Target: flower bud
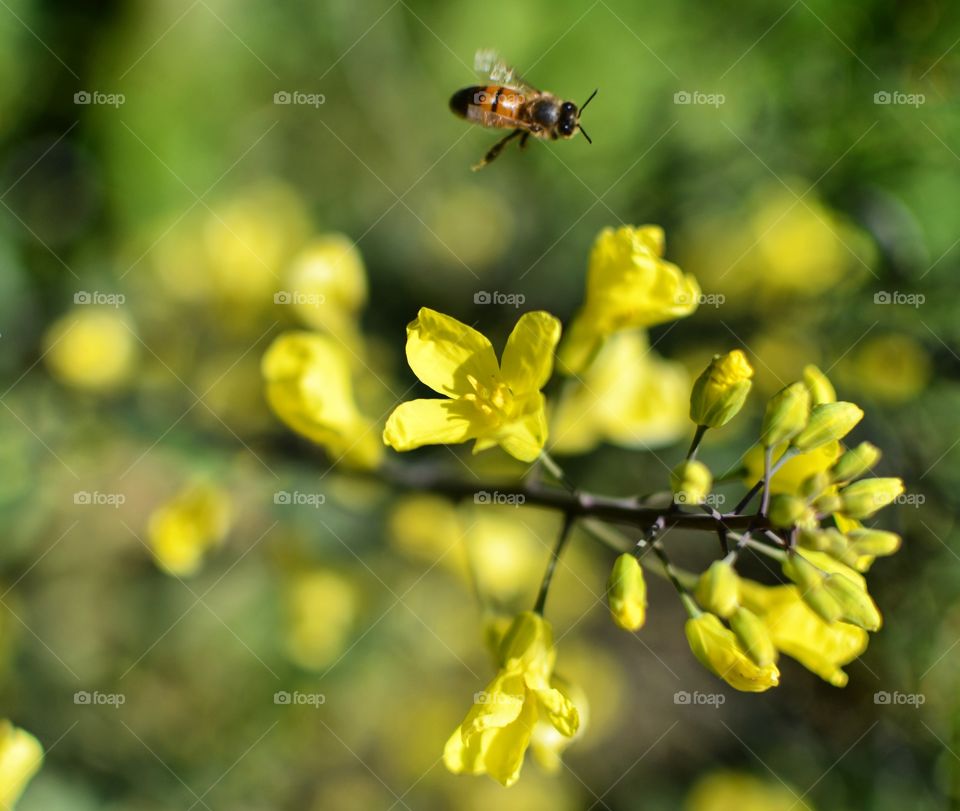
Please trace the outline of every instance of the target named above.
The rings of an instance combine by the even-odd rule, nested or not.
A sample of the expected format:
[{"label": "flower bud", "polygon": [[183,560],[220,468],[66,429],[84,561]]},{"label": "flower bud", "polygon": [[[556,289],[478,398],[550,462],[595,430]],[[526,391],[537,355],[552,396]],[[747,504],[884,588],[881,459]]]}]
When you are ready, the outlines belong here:
[{"label": "flower bud", "polygon": [[803,499],[796,496],[781,493],[773,496],[770,501],[768,512],[768,516],[772,524],[777,527],[786,528],[791,527],[799,523],[806,523],[810,512],[807,502]]},{"label": "flower bud", "polygon": [[707,610],[724,618],[728,617],[737,609],[739,597],[739,578],[732,564],[724,560],[717,560],[700,576],[695,594],[698,603]]},{"label": "flower bud", "polygon": [[848,550],[848,542],[846,536],[833,528],[822,529],[802,530],[798,535],[798,544],[802,548],[825,553],[835,558],[845,556]]},{"label": "flower bud", "polygon": [[842,509],[842,499],[835,493],[825,493],[813,501],[813,507],[815,511],[821,514],[832,514],[838,512]]},{"label": "flower bud", "polygon": [[875,466],[880,459],[881,453],[877,447],[868,442],[864,442],[853,448],[846,450],[830,471],[834,481],[847,482],[862,476]]},{"label": "flower bud", "polygon": [[766,448],[773,447],[796,436],[806,426],[810,411],[810,393],[804,384],[797,382],[785,387],[771,397],[767,404],[761,430],[761,444]]},{"label": "flower bud", "polygon": [[840,619],[869,631],[877,631],[881,627],[882,619],[876,605],[864,587],[842,574],[831,573],[825,578],[824,585],[827,592],[832,596],[839,606],[841,611]]},{"label": "flower bud", "polygon": [[812,409],[807,425],[794,439],[792,444],[801,451],[808,451],[844,437],[863,418],[863,411],[853,403],[845,402],[833,402],[817,405]]},{"label": "flower bud", "polygon": [[806,499],[813,499],[821,495],[831,484],[831,480],[828,474],[824,471],[820,471],[806,478],[802,483],[799,490],[799,495]]},{"label": "flower bud", "polygon": [[701,462],[694,460],[685,460],[676,466],[671,473],[670,482],[675,502],[679,504],[699,504],[703,502],[711,490],[713,481],[711,472],[707,466]]},{"label": "flower bud", "polygon": [[741,410],[752,384],[750,379],[753,375],[753,370],[742,350],[733,350],[724,355],[715,355],[711,362],[695,382],[691,393],[690,410],[690,418],[696,424],[716,428],[723,426]]},{"label": "flower bud", "polygon": [[645,581],[642,568],[634,555],[630,553],[623,553],[616,560],[608,579],[607,588],[608,605],[614,622],[620,627],[629,631],[638,631],[645,623],[647,602]]},{"label": "flower bud", "polygon": [[760,667],[774,664],[777,658],[777,652],[767,628],[761,619],[753,612],[743,607],[738,607],[728,620],[731,628],[746,653]]},{"label": "flower bud", "polygon": [[824,373],[817,367],[811,364],[805,367],[803,371],[803,381],[810,393],[812,405],[835,402],[836,398],[836,394],[832,384]]},{"label": "flower bud", "polygon": [[699,661],[709,670],[736,689],[751,692],[761,692],[779,684],[779,671],[773,663],[760,667],[749,657],[740,645],[735,634],[725,627],[716,615],[705,612],[686,621],[685,631],[690,648]]},{"label": "flower bud", "polygon": [[893,502],[904,490],[902,480],[898,478],[870,478],[857,481],[847,486],[840,491],[843,513],[851,518],[858,519],[866,518]]},{"label": "flower bud", "polygon": [[786,577],[796,584],[800,592],[800,596],[811,609],[827,622],[834,622],[840,618],[842,611],[835,597],[826,590],[825,583],[827,576],[822,570],[812,564],[799,554],[790,554],[783,564],[782,571]]},{"label": "flower bud", "polygon": [[850,531],[847,535],[851,550],[860,555],[880,557],[894,554],[899,548],[901,544],[901,537],[891,532],[864,528]]}]

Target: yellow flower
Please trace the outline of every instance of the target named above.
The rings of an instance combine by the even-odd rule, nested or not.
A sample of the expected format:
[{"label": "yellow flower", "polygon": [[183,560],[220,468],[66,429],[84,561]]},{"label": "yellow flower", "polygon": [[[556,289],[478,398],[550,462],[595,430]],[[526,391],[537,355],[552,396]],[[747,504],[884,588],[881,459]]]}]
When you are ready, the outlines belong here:
[{"label": "yellow flower", "polygon": [[549,379],[553,366],[553,355],[561,330],[559,320],[543,311],[526,313],[518,321],[507,342],[500,365],[489,341],[480,333],[455,319],[423,307],[415,320],[408,326],[406,352],[409,365],[420,380],[447,399],[420,399],[400,404],[390,416],[383,434],[383,442],[399,451],[406,451],[430,444],[452,444],[475,440],[474,453],[499,445],[508,453],[521,461],[530,462],[539,456],[547,437],[545,399],[540,390]]},{"label": "yellow flower", "polygon": [[848,676],[840,667],[855,659],[865,651],[869,637],[865,630],[843,622],[828,623],[819,616],[804,602],[798,589],[791,585],[768,587],[749,580],[741,580],[741,601],[748,608],[761,617],[768,630],[776,648],[834,686],[841,687],[847,683]]},{"label": "yellow flower", "polygon": [[290,659],[299,666],[311,670],[321,670],[326,668],[342,653],[356,617],[358,600],[354,587],[341,575],[331,570],[318,569],[296,574],[286,588],[284,594],[287,619],[285,634],[285,648]]},{"label": "yellow flower", "polygon": [[[840,443],[834,442],[819,447],[809,452],[796,455],[784,463],[771,478],[771,493],[798,494],[804,482],[812,476],[830,469],[841,453]],[[745,483],[751,486],[763,477],[763,448],[758,445],[750,449],[744,457],[744,465],[746,469]],[[774,449],[773,458],[775,462],[787,448],[785,444]]]},{"label": "yellow flower", "polygon": [[739,577],[731,563],[725,560],[717,560],[699,577],[695,593],[698,603],[710,612],[725,618],[732,616],[738,605]]},{"label": "yellow flower", "polygon": [[302,321],[312,327],[332,333],[344,338],[355,331],[355,318],[367,301],[367,279],[363,261],[352,240],[338,232],[316,237],[294,257],[286,277],[289,290],[283,291],[289,295],[291,304]]},{"label": "yellow flower", "polygon": [[739,691],[761,692],[779,684],[779,670],[773,662],[762,667],[757,665],[740,646],[735,635],[723,625],[718,617],[710,613],[702,613],[687,620],[685,630],[688,642],[697,659],[709,670]]},{"label": "yellow flower", "polygon": [[671,444],[681,438],[688,430],[687,415],[688,376],[683,364],[663,358],[649,348],[649,342],[642,330],[617,333],[608,340],[579,380],[570,381],[563,390],[551,420],[552,450],[562,454],[586,453],[605,441],[625,448],[655,448]]},{"label": "yellow flower", "polygon": [[683,811],[811,811],[811,807],[799,797],[799,793],[778,780],[762,780],[750,774],[730,771],[714,771],[699,779],[687,797]]},{"label": "yellow flower", "polygon": [[715,355],[708,366],[695,382],[690,397],[690,418],[695,424],[716,428],[723,426],[740,411],[752,386],[751,380],[754,370],[741,350],[733,350],[723,355]]},{"label": "yellow flower", "polygon": [[617,558],[609,576],[607,584],[607,593],[610,612],[615,623],[624,630],[633,631],[639,630],[645,623],[647,603],[646,585],[641,565],[633,553],[623,553]]},{"label": "yellow flower", "polygon": [[171,501],[155,510],[148,519],[148,539],[155,561],[160,568],[175,576],[189,576],[198,571],[207,551],[221,543],[229,529],[231,518],[231,509],[229,497],[222,489],[209,484],[196,484],[185,488]]},{"label": "yellow flower", "polygon": [[118,388],[128,381],[134,369],[138,355],[136,339],[121,314],[104,310],[76,308],[56,322],[48,329],[44,338],[44,359],[52,374],[64,383],[79,388],[95,391],[107,391]]},{"label": "yellow flower", "polygon": [[576,316],[561,350],[562,371],[566,374],[580,374],[587,366],[605,338],[622,329],[652,326],[689,315],[695,310],[699,303],[700,289],[694,277],[684,273],[675,265],[662,259],[664,248],[664,235],[660,226],[624,227],[618,229],[606,228],[598,235],[589,258],[585,303]]},{"label": "yellow flower", "polygon": [[534,757],[541,767],[551,774],[559,773],[562,765],[562,755],[566,748],[583,735],[587,725],[589,707],[585,691],[555,673],[550,680],[550,686],[560,692],[576,707],[579,723],[575,734],[569,737],[560,731],[549,720],[539,719],[534,729],[530,744],[530,748]]},{"label": "yellow flower", "polygon": [[350,365],[345,351],[330,338],[305,331],[283,333],[275,339],[263,357],[262,370],[266,385],[266,399],[277,416],[293,430],[323,447],[332,458],[361,468],[373,468],[379,463],[382,451],[369,421],[358,410],[353,397]]},{"label": "yellow flower", "polygon": [[676,503],[694,505],[703,503],[706,498],[710,493],[713,483],[712,473],[705,464],[697,460],[683,460],[671,471],[670,478],[671,489]]},{"label": "yellow flower", "polygon": [[534,612],[523,612],[513,621],[500,646],[500,671],[485,690],[475,694],[474,705],[446,743],[443,756],[446,767],[453,773],[488,774],[506,787],[518,780],[524,756],[538,722],[545,721],[564,737],[572,739],[579,727],[579,712],[567,694],[551,684],[555,656],[551,625]]},{"label": "yellow flower", "polygon": [[840,372],[844,378],[875,399],[895,404],[906,402],[915,398],[926,388],[933,376],[933,364],[929,353],[922,343],[909,335],[900,332],[868,338],[840,364]]},{"label": "yellow flower", "polygon": [[35,737],[22,729],[14,727],[11,722],[5,720],[0,723],[0,809],[12,809],[31,779],[42,765],[44,754],[41,744]]}]

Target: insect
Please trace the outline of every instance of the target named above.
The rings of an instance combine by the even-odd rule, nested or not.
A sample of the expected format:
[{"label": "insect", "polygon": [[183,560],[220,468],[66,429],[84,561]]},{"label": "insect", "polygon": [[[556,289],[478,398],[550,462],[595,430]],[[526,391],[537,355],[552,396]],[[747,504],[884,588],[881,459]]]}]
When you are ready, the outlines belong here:
[{"label": "insect", "polygon": [[471,168],[476,171],[494,160],[511,140],[520,136],[520,147],[524,148],[530,136],[551,140],[573,138],[578,129],[591,145],[592,141],[580,123],[580,115],[597,93],[596,89],[579,109],[571,101],[564,101],[549,93],[537,90],[526,82],[492,50],[477,51],[474,68],[489,79],[492,84],[467,87],[456,92],[450,99],[450,109],[460,117],[490,128],[513,129],[510,133],[494,144],[479,163]]}]

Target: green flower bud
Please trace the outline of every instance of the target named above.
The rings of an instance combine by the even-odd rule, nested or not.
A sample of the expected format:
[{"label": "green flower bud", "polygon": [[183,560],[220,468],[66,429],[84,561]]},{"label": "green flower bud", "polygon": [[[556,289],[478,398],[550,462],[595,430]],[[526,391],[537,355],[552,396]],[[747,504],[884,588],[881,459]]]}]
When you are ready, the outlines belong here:
[{"label": "green flower bud", "polygon": [[847,533],[850,549],[858,555],[862,555],[878,557],[892,555],[900,548],[902,538],[894,533],[885,531],[864,528],[853,530]]},{"label": "green flower bud", "polygon": [[768,516],[772,524],[777,527],[788,528],[802,522],[806,523],[810,512],[807,502],[799,497],[782,493],[772,496],[768,510]]},{"label": "green flower bud", "polygon": [[866,518],[891,503],[904,492],[902,480],[898,478],[870,478],[860,480],[848,485],[840,491],[843,513],[851,518],[858,519]]},{"label": "green flower bud", "polygon": [[806,426],[810,411],[810,393],[804,384],[797,382],[782,389],[770,398],[767,404],[760,434],[761,444],[766,448],[773,447],[796,436]]},{"label": "green flower bud", "polygon": [[842,613],[840,606],[835,597],[826,590],[825,584],[827,575],[799,554],[790,554],[784,562],[782,569],[785,576],[797,585],[801,597],[808,606],[823,619],[828,622],[833,622],[839,619]]},{"label": "green flower bud", "polygon": [[707,610],[724,618],[728,617],[737,609],[739,598],[739,578],[732,564],[724,560],[716,561],[700,576],[695,593],[696,600]]},{"label": "green flower bud", "polygon": [[641,565],[632,553],[624,553],[617,558],[608,579],[607,588],[608,604],[613,621],[620,627],[629,631],[639,630],[645,623],[647,602],[645,581]]},{"label": "green flower bud", "polygon": [[864,412],[855,404],[847,402],[833,402],[816,405],[812,410],[807,425],[793,440],[793,446],[802,451],[808,451],[842,438],[862,419]]},{"label": "green flower bud", "polygon": [[752,384],[750,379],[753,375],[753,370],[742,350],[734,350],[724,355],[715,355],[711,362],[695,382],[691,393],[690,410],[690,418],[695,424],[718,428],[725,424],[741,410]]},{"label": "green flower bud", "polygon": [[815,511],[821,514],[832,514],[838,512],[842,509],[842,499],[834,493],[824,494],[814,500],[813,505]]},{"label": "green flower bud", "polygon": [[827,576],[824,583],[824,588],[836,601],[841,610],[840,619],[869,631],[877,631],[881,627],[882,619],[876,605],[867,592],[865,588],[844,575],[833,573]]},{"label": "green flower bud", "polygon": [[711,490],[713,482],[712,475],[708,467],[701,462],[694,460],[686,460],[677,465],[671,473],[670,482],[675,502],[681,504],[699,504],[703,502]]},{"label": "green flower bud", "polygon": [[853,448],[846,450],[830,471],[834,481],[847,482],[862,476],[875,466],[880,459],[881,453],[877,447],[868,442],[864,442]]},{"label": "green flower bud", "polygon": [[801,548],[824,552],[835,558],[840,558],[846,555],[849,546],[847,538],[835,528],[803,530],[798,534],[798,544]]},{"label": "green flower bud", "polygon": [[799,495],[807,499],[813,499],[822,494],[831,484],[831,479],[827,473],[822,471],[806,478],[801,485]]},{"label": "green flower bud", "polygon": [[753,661],[761,667],[774,664],[777,658],[777,652],[767,628],[761,619],[751,611],[742,607],[738,607],[728,620],[731,628],[744,650]]},{"label": "green flower bud", "polygon": [[807,386],[811,396],[811,403],[815,406],[824,403],[836,402],[836,394],[832,384],[824,373],[817,367],[811,364],[805,367],[802,375],[804,384]]}]

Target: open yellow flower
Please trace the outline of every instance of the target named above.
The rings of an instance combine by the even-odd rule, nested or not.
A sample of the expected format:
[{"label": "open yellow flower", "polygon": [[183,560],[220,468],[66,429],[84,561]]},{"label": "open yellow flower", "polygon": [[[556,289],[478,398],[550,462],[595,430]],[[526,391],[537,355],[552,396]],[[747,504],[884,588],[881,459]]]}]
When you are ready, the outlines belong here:
[{"label": "open yellow flower", "polygon": [[612,336],[580,379],[571,381],[563,391],[551,418],[552,451],[562,454],[586,453],[604,441],[625,448],[654,448],[672,444],[687,433],[687,407],[689,377],[683,364],[660,357],[651,347],[643,331],[628,331]]},{"label": "open yellow flower", "polygon": [[768,630],[776,648],[834,686],[841,687],[846,685],[848,676],[840,667],[852,661],[864,652],[868,643],[868,635],[865,630],[843,622],[828,623],[815,613],[804,601],[799,590],[793,584],[770,587],[745,579],[741,583],[740,596],[742,604],[761,617]]},{"label": "open yellow flower", "polygon": [[584,370],[605,338],[622,329],[652,326],[689,315],[698,307],[700,289],[695,279],[662,258],[664,250],[664,232],[659,226],[623,227],[618,229],[606,228],[597,236],[589,260],[585,302],[575,318],[561,352],[564,373],[579,374]]},{"label": "open yellow flower", "polygon": [[14,726],[5,720],[0,723],[0,809],[12,809],[30,781],[42,764],[44,753],[40,742],[31,734]]},{"label": "open yellow flower", "polygon": [[399,451],[406,451],[430,444],[454,444],[476,439],[474,453],[499,445],[508,453],[521,461],[530,462],[539,456],[548,435],[544,397],[540,390],[552,374],[554,349],[560,337],[561,325],[555,317],[543,311],[526,313],[520,318],[508,339],[500,365],[488,339],[477,331],[451,317],[423,307],[407,329],[406,354],[410,367],[422,382],[448,399],[419,399],[400,404],[390,416],[383,434],[384,443]]},{"label": "open yellow flower", "polygon": [[716,615],[709,613],[701,613],[687,620],[685,631],[691,650],[706,668],[738,690],[750,692],[761,692],[778,685],[780,672],[774,663],[759,667],[740,646],[734,633],[725,627]]},{"label": "open yellow flower", "polygon": [[579,727],[579,713],[567,693],[552,684],[555,654],[551,625],[535,612],[523,612],[516,617],[500,645],[500,671],[485,690],[475,694],[474,705],[446,744],[443,757],[446,768],[455,773],[488,774],[506,787],[518,780],[525,753],[539,722],[546,721],[564,738],[573,738]]},{"label": "open yellow flower", "polygon": [[295,431],[323,447],[334,460],[364,468],[376,467],[383,452],[372,430],[372,423],[360,413],[354,401],[351,379],[351,368],[345,351],[331,339],[321,335],[304,331],[286,332],[276,338],[262,358],[262,371],[266,386],[266,397],[270,406],[280,419]]}]

